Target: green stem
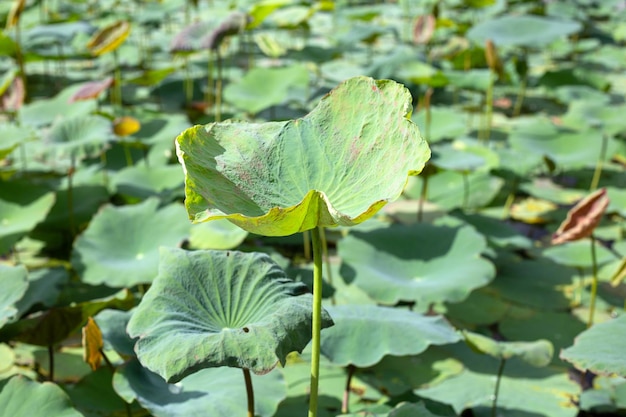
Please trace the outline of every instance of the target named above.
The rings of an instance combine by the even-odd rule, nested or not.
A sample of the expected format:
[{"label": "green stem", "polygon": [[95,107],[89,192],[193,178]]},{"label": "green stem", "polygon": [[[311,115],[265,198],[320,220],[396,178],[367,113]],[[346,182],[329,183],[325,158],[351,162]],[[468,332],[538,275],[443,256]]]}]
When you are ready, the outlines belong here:
[{"label": "green stem", "polygon": [[191,78],[189,64],[189,59],[187,55],[184,58],[185,77],[184,82],[184,90],[186,102],[187,106],[192,102],[193,96],[193,84]]},{"label": "green stem", "polygon": [[49,380],[50,382],[54,382],[54,347],[51,343],[48,347],[49,368]]},{"label": "green stem", "polygon": [[488,144],[490,139],[491,130],[493,114],[493,92],[496,75],[492,70],[490,74],[489,82],[486,93],[486,107],[484,133],[483,139],[485,142],[485,144]]},{"label": "green stem", "polygon": [[500,361],[500,364],[498,370],[497,376],[496,383],[493,396],[492,408],[491,413],[491,417],[496,417],[497,405],[501,380],[506,361],[503,357]]},{"label": "green stem", "polygon": [[514,117],[518,117],[521,113],[522,106],[526,91],[527,85],[528,76],[526,75],[525,74],[520,83],[520,88],[518,92],[514,106],[513,115]]},{"label": "green stem", "polygon": [[598,283],[597,264],[595,244],[595,237],[590,235],[591,243],[592,271],[592,278],[591,295],[589,316],[588,320],[587,329],[593,325],[594,317],[597,292]]},{"label": "green stem", "polygon": [[356,369],[355,365],[349,364],[347,367],[347,378],[343,396],[342,401],[342,405],[341,410],[342,414],[349,414],[349,400],[351,389],[351,381]]},{"label": "green stem", "polygon": [[213,104],[214,90],[213,71],[214,63],[213,58],[213,54],[210,49],[208,54],[207,71],[207,84],[205,94],[205,101],[208,107]]},{"label": "green stem", "polygon": [[221,55],[218,48],[216,50],[217,64],[217,77],[215,91],[215,122],[221,122],[221,112],[222,90],[222,86],[223,82],[222,77],[222,60]]},{"label": "green stem", "polygon": [[118,106],[120,110],[122,106],[121,77],[121,73],[119,65],[119,60],[118,53],[117,49],[113,51],[114,67],[115,65],[114,74],[114,93],[115,97],[113,101],[114,105]]},{"label": "green stem", "polygon": [[246,368],[242,368],[243,373],[245,382],[247,397],[247,417],[254,417],[254,408],[255,410],[254,401],[255,403],[254,397],[254,393],[253,388],[250,371]]},{"label": "green stem", "polygon": [[597,189],[601,175],[603,167],[603,163],[606,157],[606,154],[608,138],[606,134],[602,134],[602,139],[600,155],[596,165],[590,188],[591,193]]},{"label": "green stem", "polygon": [[463,196],[462,207],[463,209],[467,209],[469,204],[470,188],[468,176],[468,173],[465,171],[462,172],[463,184]]},{"label": "green stem", "polygon": [[311,230],[313,254],[314,265],[313,284],[313,306],[312,329],[312,346],[311,367],[310,390],[309,408],[308,417],[317,417],[318,401],[319,373],[320,361],[320,345],[321,323],[322,299],[322,271],[323,265],[322,248],[320,235],[321,227],[319,226]]},{"label": "green stem", "polygon": [[508,195],[503,209],[503,219],[507,219],[509,216],[511,208],[514,202],[518,184],[518,179],[514,178],[512,182],[511,190]]},{"label": "green stem", "polygon": [[422,184],[420,196],[418,203],[417,221],[422,223],[423,219],[423,207],[424,203],[427,198],[428,190],[428,181],[429,175],[424,175],[422,179]]},{"label": "green stem", "polygon": [[[330,259],[328,252],[328,246],[325,232],[324,228],[320,230],[320,235],[322,246],[322,252],[326,268],[327,274],[327,281],[330,286],[332,286],[333,281],[332,277],[332,273]],[[335,306],[336,302],[334,295],[331,298],[331,304]]]},{"label": "green stem", "polygon": [[308,230],[303,232],[303,247],[304,257],[307,262],[311,260],[311,244],[310,233]]},{"label": "green stem", "polygon": [[71,167],[68,171],[68,178],[67,199],[68,209],[69,223],[69,227],[72,238],[75,234],[75,228],[73,206],[73,177],[75,166],[74,158],[72,157]]}]

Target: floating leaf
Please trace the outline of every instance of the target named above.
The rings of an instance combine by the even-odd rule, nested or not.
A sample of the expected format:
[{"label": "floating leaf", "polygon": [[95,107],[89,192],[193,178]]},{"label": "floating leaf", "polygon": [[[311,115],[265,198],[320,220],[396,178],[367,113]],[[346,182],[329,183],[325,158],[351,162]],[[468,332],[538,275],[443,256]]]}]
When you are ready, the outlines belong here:
[{"label": "floating leaf", "polygon": [[[129,403],[136,400],[155,417],[197,416],[228,417],[246,415],[247,405],[243,374],[241,370],[227,367],[204,369],[185,378],[177,384],[168,384],[158,375],[141,366],[137,360],[132,360],[117,369],[113,381],[114,390]],[[275,414],[278,404],[286,397],[286,385],[280,369],[276,369],[265,376],[251,375],[255,396],[255,415],[263,417],[271,417]]]},{"label": "floating leaf", "polygon": [[0,416],[5,417],[30,417],[43,415],[53,417],[83,417],[83,415],[73,408],[69,398],[65,392],[57,385],[49,382],[39,383],[30,380],[23,376],[19,375],[11,378],[2,388],[0,392],[0,404],[2,404],[2,409],[0,409]]},{"label": "floating leaf", "polygon": [[177,203],[158,209],[159,199],[151,198],[140,204],[122,207],[106,206],[95,216],[83,234],[76,239],[73,249],[72,263],[82,278],[83,282],[94,285],[105,284],[111,287],[124,287],[151,282],[157,274],[159,246],[177,246],[188,236],[190,225],[179,221],[181,214],[184,219],[184,209]]},{"label": "floating leaf", "polygon": [[441,317],[429,317],[409,311],[395,308],[372,305],[345,305],[326,307],[336,325],[322,332],[321,352],[335,364],[346,366],[350,364],[359,367],[367,367],[376,364],[386,355],[414,355],[422,352],[431,344],[437,345],[457,342],[460,338],[453,328]]},{"label": "floating leaf", "polygon": [[102,334],[98,326],[92,317],[89,317],[86,324],[83,326],[82,331],[83,358],[88,365],[95,371],[100,366],[103,356],[101,351],[103,347],[103,341]]},{"label": "floating leaf", "polygon": [[135,117],[126,116],[115,119],[113,123],[113,132],[118,136],[122,137],[131,135],[139,131],[141,127],[140,123]]},{"label": "floating leaf", "polygon": [[529,342],[504,342],[495,340],[477,333],[463,332],[466,343],[474,350],[480,353],[487,354],[501,360],[505,360],[516,357],[533,366],[540,367],[547,366],[551,362],[554,351],[553,345],[548,340],[540,340]]},{"label": "floating leaf", "polygon": [[[127,329],[129,336],[139,338],[135,350],[141,363],[170,382],[175,382],[203,368],[225,366],[247,368],[258,374],[268,373],[278,362],[284,364],[287,353],[302,350],[309,342],[311,333],[312,295],[301,295],[308,290],[304,284],[292,282],[266,254],[253,253],[206,251],[189,252],[181,250],[163,248],[160,254],[159,273],[130,320]],[[322,321],[322,328],[333,324],[326,312]]]},{"label": "floating leaf", "polygon": [[103,117],[92,115],[84,116],[58,119],[53,125],[45,138],[46,143],[49,145],[47,156],[56,164],[58,160],[68,157],[75,161],[88,157],[94,157],[98,155],[103,151],[105,144],[111,137],[111,125],[109,120]]},{"label": "floating leaf", "polygon": [[566,218],[552,237],[552,243],[554,245],[577,240],[591,236],[601,219],[609,204],[609,200],[606,194],[606,189],[602,188],[591,194],[582,200],[571,209],[569,211]]},{"label": "floating leaf", "polygon": [[130,33],[131,26],[129,22],[125,21],[117,21],[103,28],[94,34],[87,44],[87,47],[94,56],[98,56],[115,50],[124,42]]},{"label": "floating leaf", "polygon": [[210,249],[223,250],[235,248],[241,244],[249,233],[225,219],[219,220],[198,224],[192,226],[189,240],[191,248],[198,249]]},{"label": "floating leaf", "polygon": [[574,341],[574,345],[561,351],[561,358],[573,364],[580,370],[590,370],[596,373],[609,374],[616,374],[622,377],[626,377],[626,358],[623,353],[626,351],[626,314],[603,323],[598,323],[581,333]]},{"label": "floating leaf", "polygon": [[30,232],[37,224],[43,220],[54,204],[55,198],[54,193],[48,193],[26,205],[13,203],[0,200],[0,255],[8,253],[16,242]]},{"label": "floating leaf", "polygon": [[355,284],[367,292],[369,296],[380,303],[393,305],[400,301],[415,302],[419,311],[425,311],[431,303],[450,301],[457,302],[462,300],[474,289],[487,284],[495,275],[494,267],[487,261],[481,258],[481,253],[486,247],[485,239],[469,226],[457,227],[434,226],[427,224],[416,224],[408,226],[393,225],[389,227],[366,232],[352,232],[338,243],[338,252],[343,261],[342,274],[346,279],[352,276]]},{"label": "floating leaf", "polygon": [[3,290],[0,294],[0,327],[15,318],[18,311],[15,305],[24,295],[28,287],[28,281],[27,277],[28,273],[24,266],[19,266],[11,267],[0,264],[0,286]]},{"label": "floating leaf", "polygon": [[556,19],[531,15],[525,15],[515,16],[512,15],[493,18],[482,22],[472,27],[467,33],[468,38],[483,45],[489,39],[501,46],[512,46],[535,47],[544,46],[558,39],[577,32],[582,28],[581,24],[575,21],[563,19]]},{"label": "floating leaf", "polygon": [[255,68],[247,72],[241,79],[228,84],[224,91],[224,99],[237,107],[250,113],[255,114],[262,110],[271,106],[283,103],[287,99],[296,99],[303,102],[307,99],[309,86],[309,72],[307,68],[301,65],[291,65],[284,68]]},{"label": "floating leaf", "polygon": [[431,155],[417,128],[407,117],[411,109],[411,96],[405,88],[390,80],[377,81],[362,76],[346,81],[328,94],[311,113],[301,119],[284,122],[252,123],[221,123],[194,127],[184,132],[177,138],[177,152],[186,176],[186,205],[190,218],[196,222],[226,218],[244,229],[254,233],[271,236],[288,235],[320,226],[348,226],[360,223],[374,215],[386,203],[398,197],[405,185],[407,175],[417,175]]}]

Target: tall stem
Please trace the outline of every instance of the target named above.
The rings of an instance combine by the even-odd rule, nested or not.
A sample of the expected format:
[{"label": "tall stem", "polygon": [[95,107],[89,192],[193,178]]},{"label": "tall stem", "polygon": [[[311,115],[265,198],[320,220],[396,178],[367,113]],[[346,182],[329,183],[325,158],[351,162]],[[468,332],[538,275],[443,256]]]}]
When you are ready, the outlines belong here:
[{"label": "tall stem", "polygon": [[48,347],[49,368],[49,376],[48,380],[51,382],[54,382],[54,347],[51,343]]},{"label": "tall stem", "polygon": [[597,161],[595,169],[590,188],[590,191],[594,191],[597,189],[601,175],[603,167],[603,163],[606,157],[606,153],[608,138],[605,132],[602,136],[601,150],[598,161]]},{"label": "tall stem", "polygon": [[522,79],[520,84],[520,88],[518,92],[514,106],[513,115],[514,117],[518,117],[521,113],[522,106],[526,91],[528,78],[527,74],[525,74]]},{"label": "tall stem", "polygon": [[320,235],[320,226],[311,230],[314,266],[313,283],[313,306],[312,329],[312,346],[311,367],[310,390],[309,408],[308,417],[317,417],[320,357],[321,322],[322,300],[322,276],[323,264],[322,247]]},{"label": "tall stem", "polygon": [[597,264],[595,244],[595,238],[593,235],[590,237],[591,243],[592,271],[593,276],[592,278],[591,295],[589,316],[588,320],[587,329],[593,325],[595,309],[595,305],[597,293],[598,279],[597,268]]},{"label": "tall stem", "polygon": [[423,175],[422,180],[422,184],[420,196],[418,203],[417,220],[420,224],[423,220],[423,206],[428,194],[428,180],[430,175]]},{"label": "tall stem", "polygon": [[221,113],[222,91],[222,87],[223,83],[222,76],[222,61],[221,54],[218,47],[216,50],[217,64],[217,77],[215,91],[215,103],[214,101],[215,109],[215,122],[221,122]]},{"label": "tall stem", "polygon": [[[325,232],[324,228],[320,230],[320,235],[322,246],[322,252],[326,268],[327,278],[327,282],[331,287],[333,283],[330,259],[328,252],[328,246]],[[335,306],[336,302],[334,295],[331,298],[331,304]]]},{"label": "tall stem", "polygon": [[121,77],[121,72],[119,64],[119,58],[117,49],[113,51],[114,65],[115,66],[114,73],[114,88],[113,90],[115,95],[115,99],[113,100],[113,104],[119,108],[117,109],[121,109],[122,105]]},{"label": "tall stem", "polygon": [[73,209],[73,177],[75,169],[75,161],[72,155],[71,162],[71,166],[68,171],[67,201],[68,207],[69,228],[72,238],[74,237],[75,233],[74,210]]},{"label": "tall stem", "polygon": [[500,360],[500,364],[498,370],[495,389],[494,388],[493,400],[492,404],[491,417],[496,417],[497,407],[497,403],[498,399],[501,380],[502,375],[506,361],[507,360],[503,358]]},{"label": "tall stem", "polygon": [[341,411],[343,415],[349,413],[349,400],[351,388],[351,381],[353,376],[356,369],[355,365],[349,364],[347,368],[347,377],[346,384],[342,400],[342,406]]},{"label": "tall stem", "polygon": [[464,209],[468,209],[470,193],[470,186],[469,181],[468,174],[467,170],[462,172],[463,186],[463,195],[462,208]]},{"label": "tall stem", "polygon": [[253,388],[250,371],[246,368],[242,368],[243,373],[245,382],[247,397],[247,417],[254,417],[254,410],[255,409],[254,402],[254,393]]},{"label": "tall stem", "polygon": [[303,235],[303,247],[304,257],[307,262],[311,260],[311,244],[310,233],[308,230],[303,232],[302,237]]}]

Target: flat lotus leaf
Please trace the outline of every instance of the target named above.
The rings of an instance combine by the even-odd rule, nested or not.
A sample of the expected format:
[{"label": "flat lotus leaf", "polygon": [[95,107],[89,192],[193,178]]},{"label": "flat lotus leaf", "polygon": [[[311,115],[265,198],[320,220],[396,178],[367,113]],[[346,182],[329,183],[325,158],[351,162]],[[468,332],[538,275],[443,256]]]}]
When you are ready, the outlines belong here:
[{"label": "flat lotus leaf", "polygon": [[606,322],[597,324],[581,333],[574,341],[574,345],[561,351],[561,358],[573,364],[580,370],[590,370],[596,373],[607,374],[616,374],[622,377],[626,377],[626,357],[623,355],[626,350],[626,314]]},{"label": "flat lotus leaf", "polygon": [[177,152],[186,176],[186,206],[190,217],[195,223],[224,217],[248,231],[266,236],[283,236],[321,226],[352,226],[370,218],[383,206],[400,195],[409,175],[418,174],[431,154],[416,125],[409,120],[412,100],[408,90],[394,81],[357,77],[343,83],[326,95],[312,112],[300,119],[283,122],[253,123],[220,123],[194,127],[182,133],[177,140]]},{"label": "flat lotus leaf", "polygon": [[33,140],[36,136],[33,130],[27,127],[21,127],[15,124],[7,123],[0,123],[0,160],[4,159],[10,154],[23,142]]},{"label": "flat lotus leaf", "polygon": [[575,21],[562,19],[555,19],[537,16],[526,15],[499,17],[487,20],[474,26],[468,31],[467,37],[471,40],[483,45],[489,39],[499,46],[541,47],[558,39],[577,32],[582,28],[581,24]]},{"label": "flat lotus leaf", "polygon": [[386,355],[395,355],[399,356],[419,354],[432,344],[444,344],[457,342],[460,338],[453,328],[440,316],[425,316],[411,311],[373,305],[344,305],[342,306],[330,306],[326,308],[336,325],[322,332],[321,352],[335,364],[346,366],[350,364],[360,367],[368,367],[376,364]]},{"label": "flat lotus leaf", "polygon": [[189,240],[191,248],[198,249],[214,249],[219,250],[234,249],[242,243],[249,233],[225,219],[214,221],[198,224],[192,226]]},{"label": "flat lotus leaf", "polygon": [[250,113],[255,114],[266,108],[283,103],[287,99],[291,98],[303,102],[308,98],[309,72],[307,68],[301,65],[292,65],[284,68],[255,68],[246,73],[241,79],[228,85],[224,90],[224,99],[238,108]]},{"label": "flat lotus leaf", "polygon": [[[137,360],[132,360],[117,369],[113,381],[114,390],[126,401],[130,403],[135,399],[155,417],[181,417],[200,416],[223,417],[242,416],[246,415],[246,394],[242,370],[227,367],[204,369],[185,378],[177,384],[169,384],[158,375],[141,366]],[[260,376],[252,375],[252,382],[255,395],[255,416],[270,417],[274,415],[279,403],[286,397],[286,388],[284,379],[280,369],[275,369],[268,374]]]},{"label": "flat lotus leaf", "polygon": [[27,417],[40,416],[63,417],[82,417],[83,415],[72,407],[70,400],[66,393],[57,385],[49,382],[39,383],[32,381],[25,377],[19,375],[11,378],[0,391],[0,417]]},{"label": "flat lotus leaf", "polygon": [[0,327],[14,318],[18,311],[15,305],[24,295],[28,287],[28,281],[27,277],[28,273],[24,266],[17,266],[13,267],[0,264],[0,286],[3,290],[0,293]]},{"label": "flat lotus leaf", "polygon": [[103,149],[106,142],[112,137],[111,128],[111,123],[104,117],[90,115],[77,117],[60,119],[52,126],[45,139],[46,142],[50,147],[48,151],[48,157],[54,161],[63,158],[71,157],[77,160],[86,157],[93,157],[98,155]]},{"label": "flat lotus leaf", "polygon": [[123,311],[111,309],[105,309],[97,314],[94,318],[101,331],[105,346],[112,348],[118,353],[122,355],[131,356],[135,356],[134,347],[134,341],[130,338],[126,332],[126,327],[134,311]]},{"label": "flat lotus leaf", "polygon": [[72,264],[82,277],[82,281],[93,285],[105,284],[111,287],[127,287],[138,284],[151,282],[157,274],[159,246],[177,246],[188,236],[190,225],[179,219],[184,218],[184,209],[177,203],[158,209],[159,201],[155,199],[149,199],[142,203],[123,207],[105,206],[93,219],[83,234],[79,236],[75,242],[72,257]]},{"label": "flat lotus leaf", "polygon": [[453,139],[459,137],[468,132],[468,118],[467,114],[460,111],[459,109],[446,107],[438,107],[432,106],[430,110],[430,123],[429,130],[426,129],[427,125],[426,121],[428,112],[424,110],[413,115],[412,119],[424,134],[430,136],[425,138],[431,143],[440,141],[446,139]]},{"label": "flat lotus leaf", "polygon": [[393,226],[368,232],[353,232],[338,242],[338,252],[344,263],[343,272],[353,270],[354,283],[367,292],[370,297],[383,304],[394,304],[400,301],[409,301],[416,302],[418,310],[424,310],[432,303],[448,301],[455,302],[462,301],[474,289],[485,285],[495,276],[493,264],[481,258],[481,253],[486,247],[485,239],[470,226],[455,227],[435,226],[427,224],[416,224],[408,226]]},{"label": "flat lotus leaf", "polygon": [[[575,267],[592,267],[591,242],[588,238],[576,241],[568,242],[563,244],[550,246],[543,251],[542,255],[547,258],[552,260],[557,263],[564,265]],[[595,243],[596,259],[597,265],[602,265],[615,259],[615,255],[608,249],[597,242]]]},{"label": "flat lotus leaf", "polygon": [[553,345],[548,340],[540,340],[528,342],[509,342],[497,341],[493,339],[477,333],[464,332],[465,341],[473,349],[481,353],[487,354],[498,359],[506,360],[513,357],[517,357],[531,365],[539,367],[547,366],[551,362],[554,351]]},{"label": "flat lotus leaf", "polygon": [[27,205],[14,203],[0,200],[0,255],[8,253],[16,242],[27,234],[40,222],[44,219],[54,203],[55,199],[54,193],[47,193]]},{"label": "flat lotus leaf", "polygon": [[[142,364],[170,382],[175,382],[203,368],[225,366],[247,368],[258,374],[267,373],[279,363],[285,364],[286,355],[293,351],[301,352],[308,343],[311,335],[312,298],[305,285],[291,281],[274,261],[266,254],[216,251],[201,251],[189,252],[177,249],[162,248],[160,255],[159,273],[129,322],[127,329],[129,336],[139,338],[134,349]],[[322,328],[332,325],[331,317],[323,313]]]}]

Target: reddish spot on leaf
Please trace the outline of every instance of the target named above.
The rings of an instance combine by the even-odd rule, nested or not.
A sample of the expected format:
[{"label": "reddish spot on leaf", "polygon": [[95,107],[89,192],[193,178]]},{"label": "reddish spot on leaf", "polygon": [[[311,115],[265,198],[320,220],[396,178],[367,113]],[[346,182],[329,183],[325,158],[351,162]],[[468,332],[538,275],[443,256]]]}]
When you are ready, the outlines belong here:
[{"label": "reddish spot on leaf", "polygon": [[566,218],[552,237],[552,244],[560,244],[577,240],[590,236],[601,220],[603,215],[609,204],[609,199],[606,193],[606,189],[603,188],[596,191],[582,200],[569,211]]}]

